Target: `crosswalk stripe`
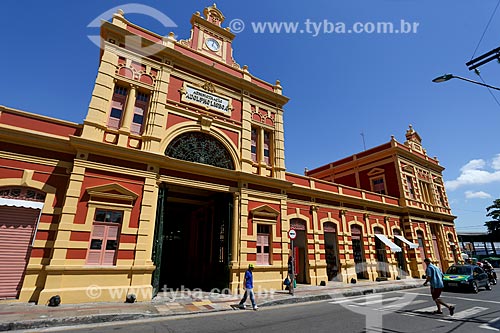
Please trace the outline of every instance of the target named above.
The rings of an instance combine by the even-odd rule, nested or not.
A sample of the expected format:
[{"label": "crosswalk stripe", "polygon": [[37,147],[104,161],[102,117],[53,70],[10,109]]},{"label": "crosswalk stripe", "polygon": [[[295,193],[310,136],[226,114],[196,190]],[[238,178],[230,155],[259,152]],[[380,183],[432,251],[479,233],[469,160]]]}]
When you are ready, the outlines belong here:
[{"label": "crosswalk stripe", "polygon": [[358,303],[357,305],[363,306],[368,305],[375,304],[383,302],[387,302],[396,300],[400,300],[403,298],[399,297],[392,297],[394,298],[380,299],[374,300],[362,303]]},{"label": "crosswalk stripe", "polygon": [[338,300],[334,300],[327,303],[334,304],[339,304],[349,302],[354,302],[358,300],[363,300],[372,298],[376,297],[380,297],[380,295],[375,294],[363,296],[355,297],[351,297],[343,299]]},{"label": "crosswalk stripe", "polygon": [[488,308],[482,307],[472,307],[474,308],[469,308],[459,312],[456,312],[452,318],[455,319],[464,319],[464,318],[472,316],[485,310],[488,310]]},{"label": "crosswalk stripe", "polygon": [[429,313],[429,312],[431,313],[436,310],[437,310],[437,308],[434,304],[434,306],[430,306],[425,308],[411,310],[412,312],[423,313]]},{"label": "crosswalk stripe", "polygon": [[[379,310],[383,311],[387,309],[388,310],[394,308],[402,307],[401,306],[401,304],[392,304],[390,305],[389,305],[379,308]],[[410,301],[407,305],[406,303],[405,306],[412,306],[418,304],[425,303],[429,302],[425,300],[415,300],[411,302]]]},{"label": "crosswalk stripe", "polygon": [[[457,299],[469,301],[474,302],[491,303],[496,304],[500,304],[500,301],[486,300],[482,299],[470,298],[453,296],[449,294],[446,295],[442,298],[449,299]],[[395,291],[395,293],[405,294],[409,294],[421,296],[431,297],[431,293],[421,293],[405,291]]]},{"label": "crosswalk stripe", "polygon": [[494,327],[490,326],[492,324],[500,320],[500,318],[496,318],[496,319],[491,320],[487,323],[480,325],[479,328],[491,330],[496,331],[500,331],[500,329],[498,329]]}]

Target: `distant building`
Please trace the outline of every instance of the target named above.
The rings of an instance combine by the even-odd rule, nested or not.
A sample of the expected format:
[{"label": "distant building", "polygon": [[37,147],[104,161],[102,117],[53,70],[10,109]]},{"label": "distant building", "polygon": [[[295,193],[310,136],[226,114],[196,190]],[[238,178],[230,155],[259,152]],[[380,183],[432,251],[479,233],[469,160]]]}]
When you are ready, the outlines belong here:
[{"label": "distant building", "polygon": [[[437,158],[430,158],[421,144],[421,138],[411,126],[406,133],[406,140],[404,144],[398,143],[393,136],[390,142],[357,154],[306,172],[308,176],[373,192],[398,198],[400,209],[400,225],[391,227],[390,234],[394,234],[397,245],[403,245],[396,235],[402,235],[419,246],[419,253],[411,251],[407,254],[411,271],[413,276],[418,276],[421,269],[421,261],[427,257],[433,258],[442,268],[446,268],[451,264],[461,259],[453,222],[455,217],[451,213],[442,178],[443,167],[439,165]],[[404,254],[398,253],[396,258],[400,269],[405,267]],[[379,251],[385,247],[379,242],[376,251]],[[362,250],[362,245],[352,249],[356,252]]]},{"label": "distant building", "polygon": [[459,240],[461,251],[471,257],[476,257],[474,258],[481,259],[487,257],[500,257],[500,239],[486,232],[456,232]]},{"label": "distant building", "polygon": [[191,16],[192,30],[188,40],[176,40],[173,34],[163,37],[131,23],[119,12],[101,27],[102,41],[98,71],[86,118],[78,124],[0,106],[0,298],[45,304],[51,296],[60,295],[64,303],[103,301],[124,301],[127,294],[135,293],[138,301],[149,300],[164,288],[183,288],[240,292],[245,270],[249,263],[255,264],[255,288],[282,289],[291,250],[288,230],[296,228],[295,251],[298,283],[317,285],[333,279],[347,283],[353,279],[394,279],[408,276],[419,277],[424,273],[423,257],[431,257],[444,269],[460,258],[457,238],[442,179],[442,166],[422,149],[419,135],[410,127],[404,145],[393,139],[386,144],[299,175],[285,172],[283,109],[288,100],[282,93],[280,82],[270,84],[252,75],[246,66],[240,67],[232,57],[234,34],[222,27],[224,16],[215,5]]}]

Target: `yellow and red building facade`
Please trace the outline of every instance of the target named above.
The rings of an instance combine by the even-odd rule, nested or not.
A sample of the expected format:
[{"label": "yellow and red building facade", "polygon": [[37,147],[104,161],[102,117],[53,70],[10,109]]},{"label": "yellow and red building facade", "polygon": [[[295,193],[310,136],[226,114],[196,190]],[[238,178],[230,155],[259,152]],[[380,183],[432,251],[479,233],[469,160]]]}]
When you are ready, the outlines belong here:
[{"label": "yellow and red building facade", "polygon": [[394,279],[406,276],[419,277],[424,273],[423,257],[431,257],[444,269],[460,258],[455,229],[442,179],[442,167],[422,149],[419,135],[410,127],[404,144],[393,139],[388,143],[299,175],[285,171],[283,109],[287,101],[279,81],[271,84],[253,76],[246,66],[240,67],[232,57],[233,34],[222,26],[224,17],[215,5],[191,16],[191,36],[186,40],[176,40],[173,34],[163,37],[127,21],[120,10],[110,22],[102,23],[100,63],[87,115],[81,125],[0,106],[0,260],[4,268],[0,273],[0,299],[46,304],[51,296],[60,295],[64,303],[104,301],[124,301],[126,295],[133,292],[139,301],[147,301],[163,288],[195,288],[240,291],[245,270],[249,263],[255,264],[255,288],[282,289],[291,250],[288,232],[293,227],[297,232],[294,249],[298,283],[318,285],[331,280],[349,282],[353,279]]}]

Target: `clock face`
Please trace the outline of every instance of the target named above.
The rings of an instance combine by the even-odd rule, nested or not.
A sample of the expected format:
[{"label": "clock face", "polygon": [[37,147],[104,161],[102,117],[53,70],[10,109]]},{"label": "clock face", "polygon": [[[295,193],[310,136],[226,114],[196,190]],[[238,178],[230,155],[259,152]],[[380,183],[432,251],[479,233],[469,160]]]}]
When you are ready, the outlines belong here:
[{"label": "clock face", "polygon": [[205,40],[205,43],[208,48],[213,51],[216,52],[220,49],[220,45],[218,41],[212,38],[209,38]]}]

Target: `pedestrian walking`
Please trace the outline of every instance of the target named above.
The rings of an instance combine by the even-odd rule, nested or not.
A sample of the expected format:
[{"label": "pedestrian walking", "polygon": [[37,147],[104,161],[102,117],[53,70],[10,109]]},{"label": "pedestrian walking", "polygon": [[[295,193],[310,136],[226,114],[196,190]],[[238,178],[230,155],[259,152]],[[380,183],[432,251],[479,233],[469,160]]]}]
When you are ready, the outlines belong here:
[{"label": "pedestrian walking", "polygon": [[244,295],[239,304],[239,308],[241,309],[245,309],[246,307],[245,303],[247,299],[248,295],[250,298],[250,300],[252,304],[253,310],[257,310],[258,308],[255,301],[255,296],[253,290],[253,273],[254,266],[253,264],[249,264],[247,271],[245,273],[243,285],[245,291]]},{"label": "pedestrian walking", "polygon": [[424,282],[424,286],[427,286],[428,283],[430,283],[431,289],[431,294],[433,299],[437,306],[437,310],[432,313],[437,314],[442,314],[441,305],[449,309],[450,316],[453,316],[455,309],[455,307],[447,304],[441,300],[440,296],[444,287],[443,278],[443,274],[440,269],[436,266],[432,264],[430,259],[427,258],[423,261],[427,264],[426,273],[426,281]]}]

